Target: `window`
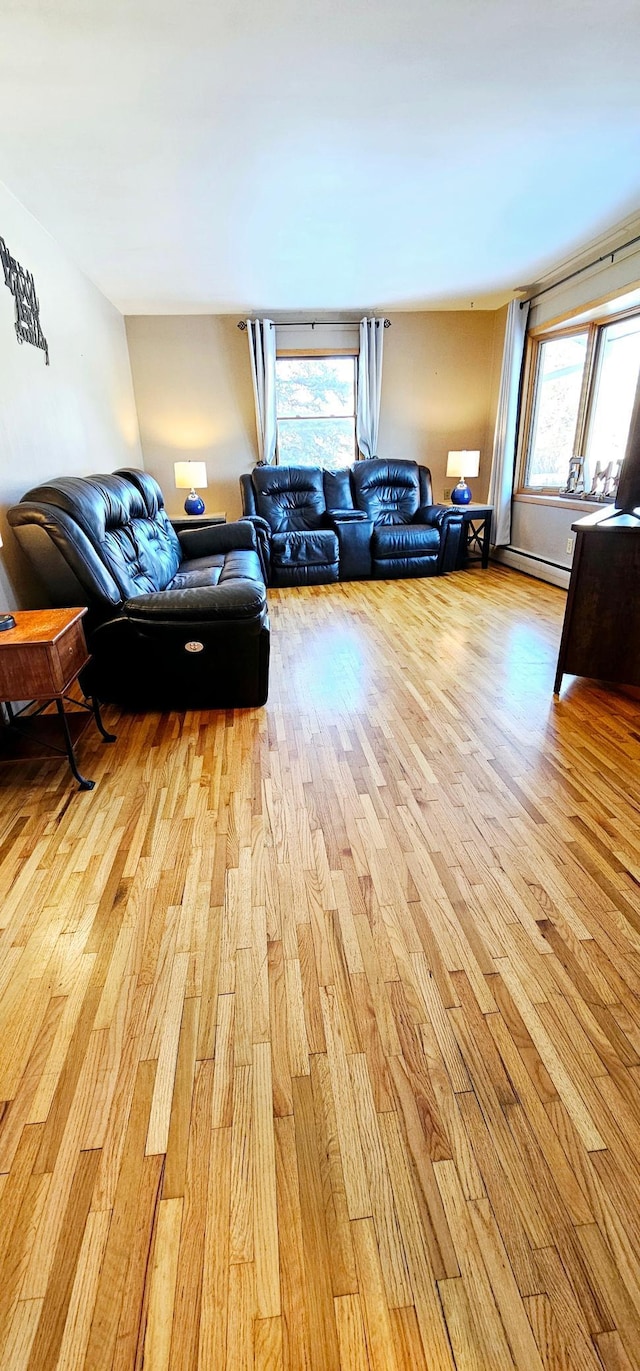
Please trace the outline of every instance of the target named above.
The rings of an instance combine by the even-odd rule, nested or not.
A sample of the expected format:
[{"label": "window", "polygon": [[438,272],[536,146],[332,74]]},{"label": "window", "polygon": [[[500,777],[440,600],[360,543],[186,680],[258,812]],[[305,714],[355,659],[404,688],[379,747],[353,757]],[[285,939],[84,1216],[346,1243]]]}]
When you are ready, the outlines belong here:
[{"label": "window", "polygon": [[586,449],[590,471],[594,471],[596,462],[604,463],[624,458],[640,366],[640,317],[636,316],[602,328],[599,343],[591,418]]},{"label": "window", "polygon": [[590,489],[598,462],[601,469],[624,458],[632,411],[640,373],[640,315],[636,313],[610,322],[594,321],[580,328],[573,327],[530,338],[528,364],[529,384],[524,426],[522,489],[556,494],[566,487],[570,460],[584,457],[584,489]]},{"label": "window", "polygon": [[342,467],[351,465],[356,457],[356,356],[332,355],[283,356],[276,358],[276,399],[278,430],[278,461],[287,465]]},{"label": "window", "polygon": [[541,344],[538,350],[534,406],[532,420],[527,475],[529,485],[545,487],[560,487],[565,485],[570,461],[574,453],[576,432],[586,355],[588,334],[584,332],[576,335],[552,339]]}]

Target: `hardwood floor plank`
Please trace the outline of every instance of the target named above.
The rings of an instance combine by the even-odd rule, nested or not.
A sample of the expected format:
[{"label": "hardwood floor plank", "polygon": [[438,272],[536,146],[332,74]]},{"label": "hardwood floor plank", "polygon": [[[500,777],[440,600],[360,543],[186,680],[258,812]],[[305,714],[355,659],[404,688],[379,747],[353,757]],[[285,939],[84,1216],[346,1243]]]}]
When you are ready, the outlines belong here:
[{"label": "hardwood floor plank", "polygon": [[[101,1268],[85,1361],[86,1371],[110,1371],[113,1360],[129,1266],[133,1237],[136,1227],[138,1197],[141,1192],[145,1147],[155,1076],[155,1062],[140,1062],[128,1123],[122,1164],[118,1179],[108,1237]],[[151,1243],[151,1232],[147,1232],[147,1250]]]},{"label": "hardwood floor plank", "polygon": [[4,1371],[22,1371],[28,1364],[41,1313],[43,1299],[30,1299],[18,1301],[8,1335],[0,1356],[0,1368]]},{"label": "hardwood floor plank", "polygon": [[349,1217],[343,1164],[336,1117],[336,1106],[332,1090],[330,1073],[326,1054],[313,1056],[311,1063],[311,1078],[318,1152],[328,1245],[332,1289],[335,1296],[356,1292],[357,1284],[351,1227]]},{"label": "hardwood floor plank", "polygon": [[393,1327],[385,1295],[383,1278],[373,1220],[365,1218],[353,1221],[352,1228],[363,1314],[365,1324],[371,1371],[400,1371],[393,1334]]},{"label": "hardwood floor plank", "polygon": [[212,1367],[226,1366],[228,1315],[227,1303],[229,1284],[230,1177],[231,1169],[231,1129],[218,1127],[211,1133],[208,1175],[216,1184],[208,1184],[206,1203],[206,1227],[202,1268],[202,1291],[199,1322],[197,1371],[208,1371]]},{"label": "hardwood floor plank", "polygon": [[321,999],[327,1046],[327,1057],[336,1112],[336,1118],[348,1211],[350,1219],[371,1216],[372,1210],[358,1126],[356,1107],[341,1028],[339,1009],[334,987],[321,987]]},{"label": "hardwood floor plank", "polygon": [[256,1307],[259,1318],[277,1317],[281,1312],[280,1291],[273,1102],[270,1044],[266,1043],[254,1044],[252,1073],[253,1149],[254,1156],[253,1175],[253,1214],[256,1294]]},{"label": "hardwood floor plank", "polygon": [[[296,1125],[293,1115],[275,1119],[276,1175],[279,1222],[280,1274],[282,1311],[281,1321],[282,1341],[282,1363],[285,1371],[291,1371],[295,1368],[307,1371],[311,1364],[309,1345],[309,1318],[307,1309],[302,1210],[303,1200],[302,1186],[310,1182],[314,1185],[317,1159],[310,1158],[311,1172],[304,1171],[301,1179],[299,1175],[296,1147]],[[298,1131],[302,1127],[299,1110]],[[326,1230],[324,1240],[326,1252]]]},{"label": "hardwood floor plank", "polygon": [[113,1371],[124,1371],[128,1367],[140,1363],[144,1352],[146,1322],[149,1298],[149,1286],[148,1279],[163,1178],[163,1159],[158,1153],[143,1160],[141,1183],[137,1201],[137,1220],[133,1236],[118,1326]]},{"label": "hardwood floor plank", "polygon": [[87,1216],[81,1247],[78,1256],[74,1282],[68,1305],[57,1365],[61,1371],[81,1371],[84,1362],[97,1290],[100,1270],[106,1245],[111,1217],[110,1211],[91,1211]]},{"label": "hardwood floor plank", "polygon": [[440,1255],[440,1250],[451,1237],[443,1208],[442,1217],[447,1236],[441,1239],[438,1229],[430,1232],[430,1225],[425,1223],[402,1142],[402,1137],[395,1114],[384,1114],[380,1121],[393,1189],[401,1234],[403,1239],[419,1329],[428,1363],[436,1371],[453,1371],[453,1361],[438,1294],[432,1254]]},{"label": "hardwood floor plank", "polygon": [[99,1154],[95,1151],[80,1153],[53,1265],[53,1278],[49,1281],[35,1338],[31,1350],[29,1366],[34,1371],[48,1365],[56,1366],[66,1320],[96,1177]]},{"label": "hardwood floor plank", "polygon": [[254,1326],[255,1333],[254,1346],[254,1353],[252,1365],[256,1371],[283,1371],[283,1339],[282,1320],[279,1316],[269,1319],[256,1319]]},{"label": "hardwood floor plank", "polygon": [[569,1332],[565,1333],[562,1326],[555,1317],[551,1303],[546,1294],[538,1294],[527,1298],[525,1302],[537,1345],[546,1371],[576,1371],[576,1364],[571,1355],[572,1344]]},{"label": "hardwood floor plank", "polygon": [[184,1003],[184,991],[188,969],[188,953],[177,953],[173,965],[155,1079],[154,1094],[152,1102],[146,1148],[147,1155],[167,1152],[175,1078]]},{"label": "hardwood floor plank", "polygon": [[173,1091],[170,1106],[170,1119],[166,1150],[166,1162],[163,1183],[163,1199],[176,1198],[184,1195],[192,1100],[194,1084],[200,1000],[192,997],[184,999]]},{"label": "hardwood floor plank", "polygon": [[296,1152],[299,1178],[300,1211],[306,1282],[306,1306],[309,1334],[309,1351],[311,1371],[339,1371],[339,1354],[331,1278],[328,1238],[324,1210],[322,1178],[311,1082],[310,1077],[297,1077],[293,1084]]},{"label": "hardwood floor plank", "polygon": [[[504,1291],[500,1289],[500,1281],[491,1286],[485,1258],[485,1245],[479,1243],[473,1222],[472,1201],[465,1200],[453,1162],[442,1161],[435,1166],[436,1176],[459,1261],[461,1274],[478,1342],[483,1345],[485,1358],[496,1368],[507,1368],[513,1364],[505,1329],[500,1317],[500,1305],[504,1302]],[[489,1256],[491,1245],[487,1243],[489,1263],[499,1278],[501,1265],[495,1248]],[[511,1306],[510,1314],[513,1321],[517,1319],[517,1302]]]},{"label": "hardwood floor plank", "polygon": [[349,1367],[351,1371],[370,1371],[370,1363],[359,1295],[345,1295],[335,1299],[335,1309],[341,1368]]},{"label": "hardwood floor plank", "polygon": [[370,1195],[387,1301],[389,1308],[401,1307],[412,1303],[412,1293],[400,1236],[390,1180],[365,1058],[359,1053],[348,1059],[368,1187]]},{"label": "hardwood floor plank", "polygon": [[183,1206],[182,1196],[163,1200],[159,1203],[149,1287],[149,1303],[145,1335],[144,1362],[160,1371],[167,1371],[170,1356],[174,1306]]}]

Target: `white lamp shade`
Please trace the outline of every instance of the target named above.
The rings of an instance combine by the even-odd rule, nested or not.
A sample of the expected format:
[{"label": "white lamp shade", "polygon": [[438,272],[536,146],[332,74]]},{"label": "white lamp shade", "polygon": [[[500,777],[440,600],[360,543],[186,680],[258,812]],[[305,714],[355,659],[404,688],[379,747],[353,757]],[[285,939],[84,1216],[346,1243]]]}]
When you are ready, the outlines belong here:
[{"label": "white lamp shade", "polygon": [[460,450],[456,451],[449,451],[448,456],[446,473],[447,477],[455,477],[459,478],[468,477],[477,477],[479,473],[480,452],[476,450]]},{"label": "white lamp shade", "polygon": [[177,489],[203,489],[208,487],[206,466],[205,462],[185,461],[174,463],[175,483]]}]

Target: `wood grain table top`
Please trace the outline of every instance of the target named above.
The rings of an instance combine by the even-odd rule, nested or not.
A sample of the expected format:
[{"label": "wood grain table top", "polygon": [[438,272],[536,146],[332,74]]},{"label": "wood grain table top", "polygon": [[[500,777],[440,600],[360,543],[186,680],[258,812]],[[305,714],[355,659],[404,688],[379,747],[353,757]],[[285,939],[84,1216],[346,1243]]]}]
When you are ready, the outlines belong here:
[{"label": "wood grain table top", "polygon": [[25,647],[51,644],[57,641],[73,624],[87,613],[87,607],[76,608],[52,608],[32,610],[10,610],[16,621],[16,627],[0,633],[0,649],[11,647]]}]

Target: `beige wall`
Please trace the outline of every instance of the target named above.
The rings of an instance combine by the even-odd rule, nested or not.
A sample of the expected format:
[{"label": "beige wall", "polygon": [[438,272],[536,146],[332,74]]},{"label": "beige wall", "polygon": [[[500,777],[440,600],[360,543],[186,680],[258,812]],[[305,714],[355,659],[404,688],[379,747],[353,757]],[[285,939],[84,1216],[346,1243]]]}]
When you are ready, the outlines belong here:
[{"label": "beige wall", "polygon": [[[134,316],[126,321],[145,466],[162,485],[170,514],[180,513],[184,497],[174,489],[173,462],[184,457],[207,461],[209,481],[205,499],[209,511],[224,510],[230,519],[240,514],[239,474],[252,468],[256,459],[255,420],[246,335],[238,330],[236,316]],[[392,315],[392,327],[386,331],[379,455],[428,463],[433,471],[435,498],[443,498],[447,450],[462,447],[481,450],[480,478],[472,483],[475,496],[485,498],[488,484],[505,314],[501,311],[404,313]],[[282,332],[284,346],[304,346],[303,338]],[[307,332],[311,348],[319,339]]]},{"label": "beige wall", "polygon": [[450,487],[454,482],[446,479],[447,452],[451,449],[480,450],[480,475],[470,483],[475,499],[486,499],[490,471],[502,343],[506,311],[486,311],[404,313],[392,315],[392,326],[385,335],[381,416],[378,448],[379,456],[420,461],[431,468],[435,499],[442,500],[445,484]]},{"label": "beige wall", "polygon": [[192,316],[130,316],[126,321],[133,378],[146,469],[155,476],[163,490],[169,515],[181,514],[186,492],[176,491],[174,484],[174,462],[181,459],[206,461],[210,488],[202,493],[208,512],[224,511],[230,520],[241,514],[239,475],[255,466],[256,456],[255,415],[246,335],[237,328],[237,316]]},{"label": "beige wall", "polygon": [[120,465],[142,463],[123,317],[67,258],[61,249],[9,192],[0,184],[0,233],[13,256],[34,274],[42,327],[49,345],[50,367],[46,366],[43,352],[27,344],[19,345],[14,330],[14,300],[0,272],[0,530],[5,544],[0,551],[0,607],[36,606],[43,603],[43,589],[30,570],[5,519],[6,508],[38,482],[59,475],[113,470]]}]

